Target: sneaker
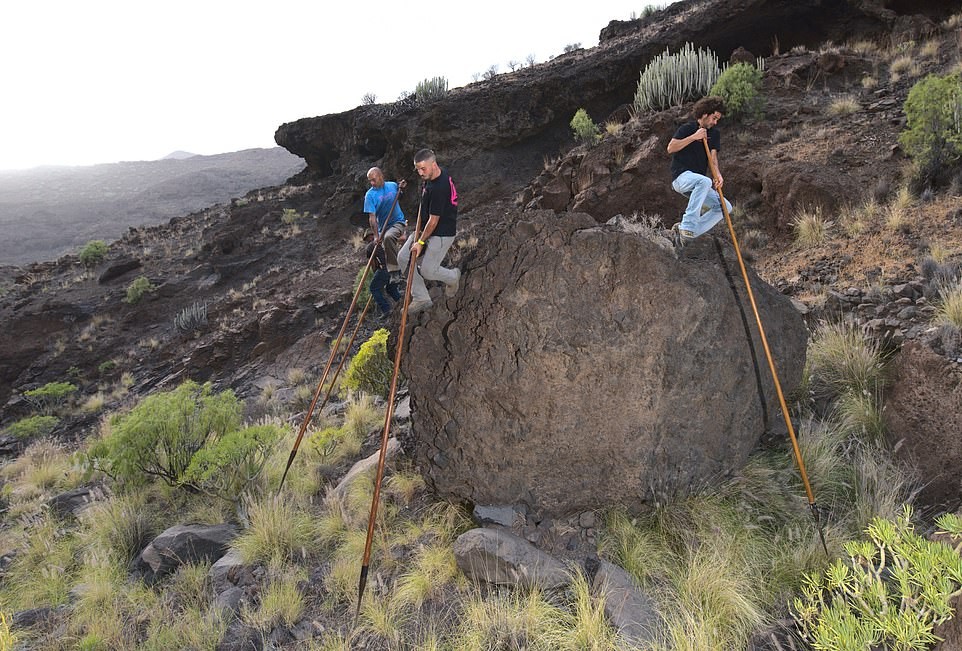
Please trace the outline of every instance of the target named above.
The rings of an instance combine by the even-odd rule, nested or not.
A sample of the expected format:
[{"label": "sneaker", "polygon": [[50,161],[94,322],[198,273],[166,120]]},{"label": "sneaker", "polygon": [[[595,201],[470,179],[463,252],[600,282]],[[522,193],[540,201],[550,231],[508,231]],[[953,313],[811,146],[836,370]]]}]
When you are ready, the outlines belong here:
[{"label": "sneaker", "polygon": [[410,317],[429,308],[433,305],[432,300],[417,300],[411,302],[408,307],[408,311],[407,312]]},{"label": "sneaker", "polygon": [[686,244],[694,238],[694,234],[692,231],[680,228],[680,223],[675,223],[671,228],[671,239],[676,249],[683,249]]},{"label": "sneaker", "polygon": [[452,297],[456,295],[458,291],[461,277],[461,273],[460,269],[456,268],[455,270],[457,274],[456,280],[445,286],[445,295],[448,297]]}]

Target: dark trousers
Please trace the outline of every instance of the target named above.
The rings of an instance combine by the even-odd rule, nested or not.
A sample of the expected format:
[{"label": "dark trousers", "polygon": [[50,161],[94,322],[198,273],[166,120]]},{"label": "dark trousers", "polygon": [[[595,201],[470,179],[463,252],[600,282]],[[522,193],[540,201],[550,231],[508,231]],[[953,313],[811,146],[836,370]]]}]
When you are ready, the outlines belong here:
[{"label": "dark trousers", "polygon": [[374,273],[369,286],[369,290],[375,303],[383,314],[389,314],[391,306],[386,297],[385,292],[395,301],[401,301],[401,295],[397,283],[391,282],[391,277],[389,272],[385,269],[377,269]]}]

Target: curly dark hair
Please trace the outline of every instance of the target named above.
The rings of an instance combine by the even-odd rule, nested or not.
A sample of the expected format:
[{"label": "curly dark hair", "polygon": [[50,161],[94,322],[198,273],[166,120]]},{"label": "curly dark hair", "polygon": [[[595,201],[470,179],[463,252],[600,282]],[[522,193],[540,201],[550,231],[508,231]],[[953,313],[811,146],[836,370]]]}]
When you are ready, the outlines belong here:
[{"label": "curly dark hair", "polygon": [[726,113],[724,101],[721,97],[715,96],[706,96],[697,101],[692,107],[691,118],[696,120],[707,114],[711,114],[717,111],[723,115]]}]

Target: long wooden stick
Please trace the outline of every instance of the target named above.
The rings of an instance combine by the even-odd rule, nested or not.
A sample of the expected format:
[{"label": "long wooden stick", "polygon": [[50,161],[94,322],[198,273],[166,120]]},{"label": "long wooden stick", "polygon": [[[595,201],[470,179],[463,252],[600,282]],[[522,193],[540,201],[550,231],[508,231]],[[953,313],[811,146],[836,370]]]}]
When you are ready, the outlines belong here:
[{"label": "long wooden stick", "polygon": [[[365,267],[339,332],[333,345],[326,367],[318,384],[287,461],[286,466],[276,493],[280,493],[306,431],[309,425],[325,383],[352,315],[377,251],[377,246],[375,245]],[[395,197],[381,230],[381,238],[386,230],[392,213],[401,195],[400,188]],[[330,388],[325,398],[318,409],[322,409],[331,394]],[[346,352],[342,359],[341,365],[346,357]],[[360,320],[357,327],[360,328]]]},{"label": "long wooden stick", "polygon": [[[354,620],[355,624],[359,615],[367,580],[381,485],[383,478],[388,440],[395,407],[395,400],[404,345],[404,338],[414,276],[416,272],[417,257],[412,254],[410,259],[404,296],[400,327],[396,346],[394,364],[379,452],[374,488],[358,587],[358,596]],[[421,206],[419,201],[418,216],[412,242],[418,241],[421,226]]]},{"label": "long wooden stick", "polygon": [[827,556],[828,552],[820,519],[820,514],[801,453],[797,438],[767,338],[737,238],[719,181],[720,177],[706,139],[702,139],[711,173],[719,196],[720,203],[732,240],[751,306],[754,314],[760,337],[773,380],[774,385],[792,446],[794,455],[823,547]]}]

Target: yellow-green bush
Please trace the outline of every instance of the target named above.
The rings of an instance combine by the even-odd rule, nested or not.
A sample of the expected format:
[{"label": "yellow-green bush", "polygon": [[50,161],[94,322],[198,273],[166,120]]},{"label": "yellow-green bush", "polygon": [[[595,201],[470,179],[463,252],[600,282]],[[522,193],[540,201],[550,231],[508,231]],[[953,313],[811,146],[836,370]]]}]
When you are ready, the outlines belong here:
[{"label": "yellow-green bush", "polygon": [[361,345],[358,352],[351,361],[344,380],[344,386],[351,390],[359,390],[374,395],[388,396],[393,369],[393,365],[387,354],[387,340],[390,333],[385,329],[379,329],[365,342]]}]

